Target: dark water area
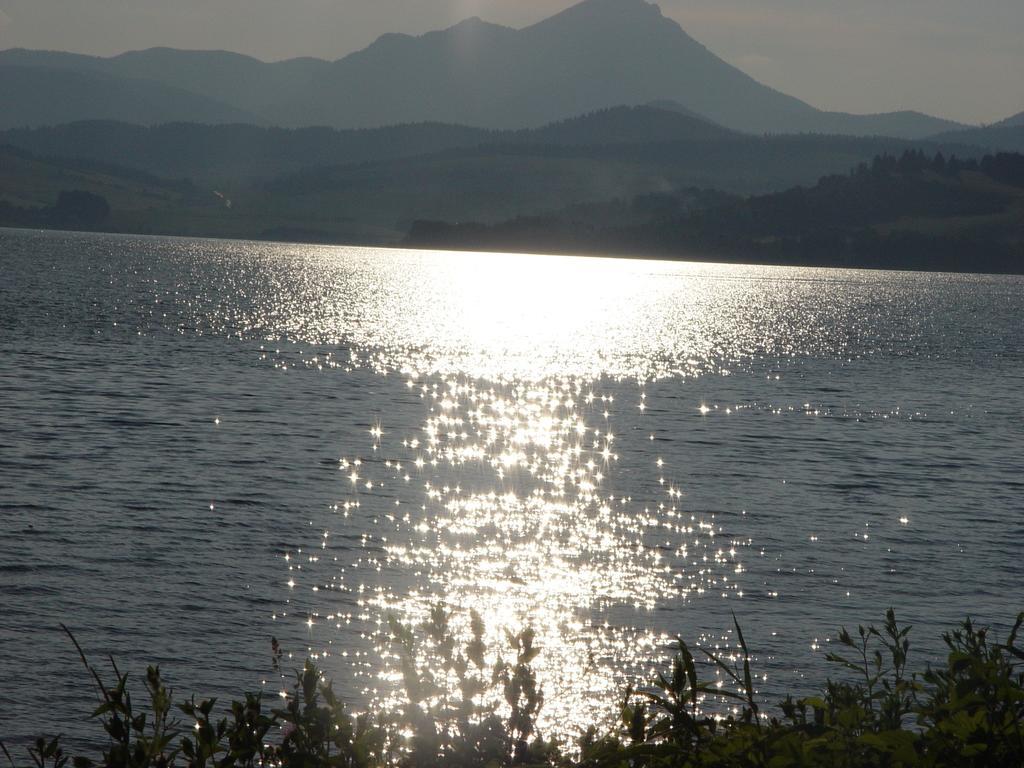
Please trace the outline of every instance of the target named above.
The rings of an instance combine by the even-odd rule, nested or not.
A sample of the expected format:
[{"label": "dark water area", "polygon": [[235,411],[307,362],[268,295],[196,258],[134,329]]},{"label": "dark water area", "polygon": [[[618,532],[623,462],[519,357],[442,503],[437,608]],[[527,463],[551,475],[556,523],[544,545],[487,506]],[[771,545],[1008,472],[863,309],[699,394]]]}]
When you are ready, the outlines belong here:
[{"label": "dark water area", "polygon": [[310,653],[359,706],[392,700],[399,680],[387,642],[386,616],[416,623],[437,601],[449,606],[464,629],[469,607],[482,613],[492,641],[527,623],[537,628],[547,730],[570,735],[590,718],[608,716],[613,693],[663,659],[673,636],[733,649],[732,611],[743,624],[765,701],[812,690],[826,675],[825,653],[838,625],[877,621],[890,605],[910,624],[919,667],[940,651],[939,631],[968,614],[1003,628],[1020,609],[1024,528],[1024,279],[1018,277],[803,269],[486,254],[455,254],[0,230],[0,738],[14,744],[43,731],[84,739],[95,694],[60,623],[67,624],[97,664],[109,653],[137,676],[157,662],[180,694],[234,696],[262,688],[275,697],[283,683],[271,670],[270,637],[278,637],[295,667]]}]

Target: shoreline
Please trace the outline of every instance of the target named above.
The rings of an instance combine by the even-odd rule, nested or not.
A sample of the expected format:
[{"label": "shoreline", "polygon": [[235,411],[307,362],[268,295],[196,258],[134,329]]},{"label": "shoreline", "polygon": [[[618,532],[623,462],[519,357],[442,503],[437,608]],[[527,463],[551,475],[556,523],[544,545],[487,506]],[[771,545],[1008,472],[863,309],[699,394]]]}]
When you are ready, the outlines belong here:
[{"label": "shoreline", "polygon": [[553,257],[689,263],[726,266],[763,267],[776,267],[800,269],[847,270],[870,272],[969,275],[1001,277],[1009,276],[1024,277],[1024,265],[1017,271],[1000,271],[963,269],[921,268],[905,265],[892,266],[833,262],[818,262],[796,263],[780,259],[754,260],[730,259],[718,254],[702,257],[698,254],[672,256],[657,252],[617,253],[585,250],[552,248],[546,251],[530,248],[513,248],[500,249],[458,244],[415,244],[404,241],[395,243],[375,242],[300,241],[220,236],[125,231],[117,230],[83,230],[52,228],[29,228],[0,225],[0,232],[47,233],[87,236],[101,236],[272,244],[291,246],[374,249],[389,251],[476,254],[484,255],[495,254],[531,257]]}]

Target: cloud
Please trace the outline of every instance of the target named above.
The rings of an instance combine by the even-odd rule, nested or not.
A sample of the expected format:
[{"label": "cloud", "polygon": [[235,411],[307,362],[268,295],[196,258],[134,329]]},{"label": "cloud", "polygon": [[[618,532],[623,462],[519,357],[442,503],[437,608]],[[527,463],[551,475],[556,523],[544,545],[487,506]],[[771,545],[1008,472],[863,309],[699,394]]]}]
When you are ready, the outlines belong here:
[{"label": "cloud", "polygon": [[0,10],[0,30],[4,30],[14,22],[3,10]]}]

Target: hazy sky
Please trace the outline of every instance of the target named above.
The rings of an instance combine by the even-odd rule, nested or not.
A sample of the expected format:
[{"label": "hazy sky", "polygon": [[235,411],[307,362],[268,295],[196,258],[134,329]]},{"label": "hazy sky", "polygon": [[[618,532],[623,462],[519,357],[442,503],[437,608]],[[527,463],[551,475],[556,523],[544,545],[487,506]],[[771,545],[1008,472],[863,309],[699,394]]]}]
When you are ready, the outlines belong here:
[{"label": "hazy sky", "polygon": [[[662,10],[713,51],[766,84],[826,109],[866,112],[911,108],[968,122],[994,121],[1024,110],[1024,0],[680,0],[662,0]],[[233,50],[269,60],[308,55],[334,59],[361,48],[386,31],[417,33],[444,27],[471,15],[519,28],[575,4],[572,0],[0,0],[0,48],[21,47],[67,50],[104,55],[160,45]]]}]

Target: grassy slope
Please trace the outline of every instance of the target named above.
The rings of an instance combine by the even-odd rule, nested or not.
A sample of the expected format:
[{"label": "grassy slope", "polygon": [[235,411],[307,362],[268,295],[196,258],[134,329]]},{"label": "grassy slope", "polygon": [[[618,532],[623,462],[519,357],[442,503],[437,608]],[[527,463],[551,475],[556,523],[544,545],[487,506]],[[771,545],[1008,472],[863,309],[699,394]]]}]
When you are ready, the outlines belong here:
[{"label": "grassy slope", "polygon": [[24,154],[0,150],[0,197],[18,206],[39,207],[52,204],[60,190],[78,189],[104,195],[115,209],[129,211],[151,208],[165,208],[179,203],[182,195],[156,179],[147,181],[143,176],[106,169],[34,157]]},{"label": "grassy slope", "polygon": [[62,190],[82,190],[102,196],[110,203],[112,214],[104,226],[112,230],[142,233],[167,233],[216,234],[226,230],[226,225],[235,217],[213,190],[186,187],[127,169],[54,158],[39,158],[17,151],[0,148],[0,199],[19,207],[41,208],[53,205]]}]

